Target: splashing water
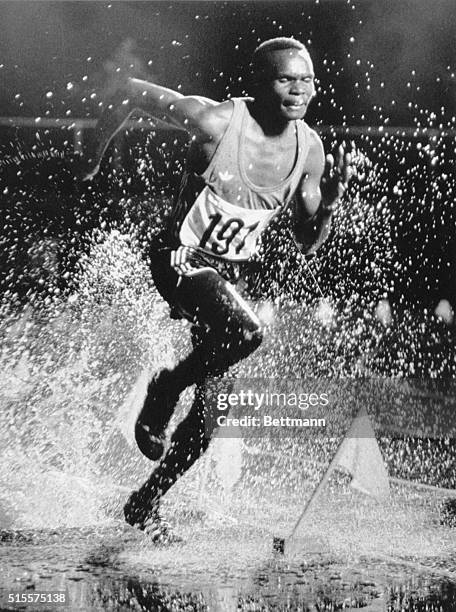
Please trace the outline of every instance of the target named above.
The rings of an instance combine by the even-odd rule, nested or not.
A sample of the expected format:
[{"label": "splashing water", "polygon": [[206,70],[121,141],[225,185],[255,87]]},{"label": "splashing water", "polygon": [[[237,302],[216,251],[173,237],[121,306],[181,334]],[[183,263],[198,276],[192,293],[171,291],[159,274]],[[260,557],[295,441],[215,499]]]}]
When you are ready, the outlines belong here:
[{"label": "splashing water", "polygon": [[[60,525],[87,525],[103,519],[102,507],[116,489],[126,475],[130,476],[137,462],[123,436],[122,420],[129,417],[132,409],[125,405],[126,396],[141,369],[150,373],[173,362],[174,357],[164,305],[152,287],[149,274],[138,252],[132,249],[131,238],[117,231],[106,233],[96,231],[89,254],[81,258],[75,277],[75,290],[67,300],[53,304],[42,321],[26,307],[15,316],[5,317],[2,322],[3,351],[1,357],[5,377],[2,386],[2,471],[2,505],[11,516],[14,527],[53,527]],[[117,465],[111,453],[121,460],[123,451],[128,455]],[[133,404],[133,412],[139,408]]]},{"label": "splashing water", "polygon": [[[272,535],[286,535],[323,472],[335,447],[332,440],[215,440],[210,451],[168,493],[163,506],[187,540],[178,550],[152,550],[138,537],[131,546],[93,556],[101,563],[119,564],[127,576],[133,567],[160,568],[169,581],[183,584],[182,558],[201,585],[210,578],[228,588],[214,597],[215,605],[248,605],[249,584],[245,600],[228,592],[233,581],[263,585],[265,610],[274,590],[287,597],[282,581],[309,583],[309,567],[302,567],[302,551],[311,544],[314,561],[320,550],[331,551],[332,562],[313,563],[323,582],[312,586],[322,610],[331,598],[326,584],[337,583],[339,604],[346,574],[352,584],[366,582],[372,569],[379,589],[394,583],[398,563],[405,581],[421,573],[455,581],[454,538],[451,529],[440,525],[438,486],[454,487],[454,460],[451,439],[419,437],[429,412],[444,414],[456,394],[441,378],[455,374],[451,257],[454,247],[454,152],[442,130],[455,126],[444,108],[439,116],[416,103],[410,92],[418,86],[414,77],[396,100],[388,100],[372,41],[366,46],[373,58],[356,57],[368,30],[358,27],[346,35],[346,58],[333,60],[325,56],[321,68],[334,83],[323,91],[323,115],[344,128],[351,121],[332,96],[351,65],[355,96],[367,98],[376,90],[374,115],[381,124],[375,136],[367,128],[353,136],[356,172],[344,201],[335,214],[332,237],[313,260],[304,261],[290,236],[290,219],[283,215],[264,237],[260,261],[246,280],[252,295],[262,301],[256,310],[268,333],[262,349],[238,367],[236,376],[315,379],[333,390],[341,406],[362,400],[376,416],[406,414],[400,428],[380,443],[392,477],[423,482],[430,488],[417,490],[396,482],[392,503],[384,508],[354,494],[343,480],[335,478],[305,531],[301,549],[288,567],[265,565]],[[190,348],[185,324],[168,320],[168,309],[155,290],[144,258],[149,240],[169,203],[167,190],[182,168],[182,139],[153,131],[144,137],[128,136],[133,162],[128,172],[118,168],[78,192],[61,150],[41,151],[39,146],[0,165],[7,176],[1,191],[7,205],[0,212],[5,241],[0,282],[5,291],[1,305],[0,460],[0,527],[31,530],[116,525],[124,499],[147,475],[151,466],[138,454],[133,441],[133,424],[152,372],[172,363]],[[126,39],[106,69],[113,80],[136,69],[147,79],[146,65],[136,57],[134,40]],[[97,108],[99,96],[85,76],[62,79],[66,96],[84,96],[84,110]],[[169,65],[190,60],[188,36],[178,31],[160,50]],[[415,135],[397,134],[390,126],[389,109],[402,104],[409,109]],[[244,87],[211,63],[210,74],[231,94]],[[44,89],[45,117],[61,97],[57,85]],[[28,162],[35,171],[37,158],[48,181],[29,183]],[[125,601],[147,589],[133,581],[125,586]],[[334,129],[322,133],[327,151],[340,142]],[[285,26],[267,11],[267,28],[280,35]],[[191,17],[195,24],[213,24],[210,10]],[[301,15],[312,44],[313,12]],[[191,391],[182,398],[176,419],[181,418],[191,401]],[[346,379],[364,381],[354,392],[340,383]],[[164,588],[158,597],[169,605],[176,600]],[[94,589],[97,603],[104,602],[103,585]],[[350,1],[345,11],[365,14]],[[244,43],[241,39],[231,52],[234,59]],[[23,95],[17,94],[15,104],[23,105]],[[34,216],[36,197],[42,210]],[[261,568],[247,576],[246,567]]]},{"label": "splashing water", "polygon": [[[1,328],[5,346],[2,355],[5,377],[2,387],[2,402],[6,408],[2,414],[2,505],[12,527],[48,527],[90,525],[112,517],[112,508],[126,496],[130,487],[143,478],[145,463],[138,456],[132,442],[132,425],[152,371],[173,363],[177,323],[169,323],[165,306],[156,293],[137,244],[130,234],[116,230],[105,232],[97,230],[92,237],[90,250],[81,258],[69,298],[53,304],[42,321],[26,307],[19,315],[6,317]],[[260,352],[245,363],[240,371],[243,375],[291,377],[344,372],[349,367],[351,372],[367,372],[366,347],[372,346],[373,339],[365,335],[369,323],[380,334],[384,326],[377,326],[375,313],[358,321],[348,310],[340,313],[326,302],[306,307],[288,300],[275,308],[268,302],[269,337]],[[240,478],[241,452],[236,445],[222,461],[215,461],[215,471],[221,484],[229,490]],[[292,462],[283,470],[281,452],[276,448],[274,474],[292,476],[294,469]],[[300,454],[308,457],[325,451],[325,444],[302,448]],[[263,482],[262,470],[256,466],[249,482]],[[188,476],[193,483],[203,468],[203,463]],[[272,490],[279,486],[278,481],[268,473]],[[367,355],[372,365],[377,357]],[[170,497],[178,504],[176,493]],[[177,347],[181,352],[189,347]],[[344,548],[340,538],[335,539]]]}]

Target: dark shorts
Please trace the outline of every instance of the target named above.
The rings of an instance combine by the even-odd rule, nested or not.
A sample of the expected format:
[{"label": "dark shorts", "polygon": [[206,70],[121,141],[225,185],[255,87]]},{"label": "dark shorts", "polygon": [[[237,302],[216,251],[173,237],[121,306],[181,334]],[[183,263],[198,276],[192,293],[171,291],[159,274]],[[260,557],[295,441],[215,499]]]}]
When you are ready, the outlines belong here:
[{"label": "dark shorts", "polygon": [[153,244],[150,251],[150,262],[153,279],[158,291],[171,307],[171,317],[177,319],[184,318],[196,324],[206,324],[205,317],[199,316],[205,311],[218,308],[216,306],[232,301],[234,309],[243,308],[251,314],[250,308],[244,301],[240,294],[239,286],[242,286],[242,270],[249,264],[228,262],[194,248],[181,246],[173,247],[168,246],[158,241]]}]

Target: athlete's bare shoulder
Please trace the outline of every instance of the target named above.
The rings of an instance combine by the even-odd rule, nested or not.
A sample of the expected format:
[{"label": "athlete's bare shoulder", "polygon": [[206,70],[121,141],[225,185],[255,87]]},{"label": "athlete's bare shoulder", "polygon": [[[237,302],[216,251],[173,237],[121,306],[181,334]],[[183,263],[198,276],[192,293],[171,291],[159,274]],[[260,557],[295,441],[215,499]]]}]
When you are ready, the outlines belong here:
[{"label": "athlete's bare shoulder", "polygon": [[309,144],[309,151],[306,159],[305,168],[305,174],[313,173],[318,174],[323,172],[325,155],[323,145],[320,137],[315,130],[309,127],[308,132],[310,141]]},{"label": "athlete's bare shoulder", "polygon": [[199,115],[194,127],[194,133],[196,140],[202,143],[210,141],[213,142],[218,142],[222,137],[225,132],[232,117],[234,107],[232,102],[228,100],[221,102],[213,102],[206,105]]},{"label": "athlete's bare shoulder", "polygon": [[309,154],[318,155],[324,155],[324,150],[321,138],[315,130],[309,127],[308,131],[310,140],[310,145]]}]

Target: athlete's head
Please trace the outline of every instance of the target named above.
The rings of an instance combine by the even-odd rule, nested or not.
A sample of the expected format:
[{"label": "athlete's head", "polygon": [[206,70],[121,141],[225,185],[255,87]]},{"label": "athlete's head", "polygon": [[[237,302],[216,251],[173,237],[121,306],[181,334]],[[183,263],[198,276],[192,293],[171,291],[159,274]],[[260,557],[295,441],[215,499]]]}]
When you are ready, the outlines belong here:
[{"label": "athlete's head", "polygon": [[268,40],[260,44],[254,51],[251,66],[255,100],[272,114],[287,121],[303,118],[305,114],[309,103],[315,94],[314,75],[313,65],[308,51],[304,44],[292,38],[281,37]]}]

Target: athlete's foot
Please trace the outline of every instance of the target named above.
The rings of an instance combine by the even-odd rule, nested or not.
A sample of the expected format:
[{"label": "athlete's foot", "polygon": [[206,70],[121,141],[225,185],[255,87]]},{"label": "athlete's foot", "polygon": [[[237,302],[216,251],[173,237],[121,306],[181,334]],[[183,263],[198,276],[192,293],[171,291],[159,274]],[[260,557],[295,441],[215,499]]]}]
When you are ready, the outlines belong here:
[{"label": "athlete's foot", "polygon": [[162,370],[149,384],[146,400],[143,408],[136,422],[135,429],[135,436],[136,442],[141,452],[149,459],[155,461],[161,458],[164,451],[165,435],[165,430],[169,419],[179,399],[180,393],[173,389],[173,381],[168,370]]},{"label": "athlete's foot", "polygon": [[151,504],[146,503],[138,492],[133,492],[128,501],[124,507],[124,513],[126,522],[144,532],[154,543],[164,545],[182,541],[182,539],[173,533],[168,522],[162,519],[159,512],[159,506],[158,502]]},{"label": "athlete's foot", "polygon": [[167,545],[181,542],[184,540],[173,532],[169,523],[162,518],[155,520],[146,521],[144,532],[151,540],[154,544]]}]

